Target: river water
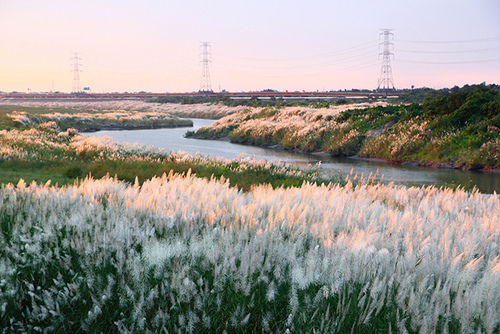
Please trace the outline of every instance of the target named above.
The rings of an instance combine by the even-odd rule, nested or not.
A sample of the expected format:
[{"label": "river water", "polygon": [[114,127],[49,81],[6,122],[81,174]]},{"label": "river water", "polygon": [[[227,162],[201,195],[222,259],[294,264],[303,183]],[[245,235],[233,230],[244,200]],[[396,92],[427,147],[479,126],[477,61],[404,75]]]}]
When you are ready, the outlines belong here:
[{"label": "river water", "polygon": [[160,147],[172,151],[177,151],[181,150],[190,153],[199,153],[206,155],[233,159],[244,155],[271,161],[283,161],[302,168],[319,165],[319,172],[326,177],[340,175],[344,178],[349,174],[367,177],[371,174],[376,174],[376,180],[382,178],[383,182],[393,182],[398,184],[413,185],[417,186],[428,185],[442,186],[446,184],[463,185],[468,188],[476,187],[482,192],[487,193],[500,192],[500,173],[479,172],[394,165],[383,162],[370,161],[354,158],[337,158],[306,154],[276,149],[236,144],[225,141],[190,139],[184,137],[185,133],[211,124],[214,120],[193,119],[193,128],[174,128],[143,130],[101,131],[85,134],[89,136],[108,136],[119,142],[138,143]]}]

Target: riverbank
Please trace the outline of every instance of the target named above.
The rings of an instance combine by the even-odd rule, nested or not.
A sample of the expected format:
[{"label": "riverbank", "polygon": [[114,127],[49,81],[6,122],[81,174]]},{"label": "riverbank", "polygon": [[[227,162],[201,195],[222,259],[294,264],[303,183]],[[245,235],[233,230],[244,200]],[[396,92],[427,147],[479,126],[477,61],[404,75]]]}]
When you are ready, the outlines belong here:
[{"label": "riverbank", "polygon": [[325,152],[332,156],[359,156],[365,158],[385,159],[391,163],[440,168],[448,168],[468,170],[497,170],[500,166],[500,91],[495,87],[480,86],[472,87],[467,86],[448,95],[426,100],[422,105],[417,104],[394,106],[365,106],[349,105],[348,109],[340,110],[332,108],[266,108],[243,111],[229,115],[194,133],[188,133],[192,137],[213,139],[229,137],[231,142],[295,150],[308,153]]},{"label": "riverbank", "polygon": [[[445,169],[467,171],[473,170],[460,165],[449,163],[438,163],[415,161],[410,160],[402,161],[385,158],[372,157],[368,157],[357,155],[343,157],[354,160],[387,164],[388,165],[394,165],[416,167],[420,167],[428,169],[437,169],[435,170]],[[324,150],[314,151],[307,151],[295,148],[288,148],[278,145],[259,145],[242,142],[237,143],[237,144],[285,151],[326,158],[336,158],[340,157],[331,154]],[[216,138],[202,138],[191,135],[186,137],[201,140],[215,140],[225,142],[232,142],[229,136],[224,136]],[[485,173],[500,173],[500,167],[489,168],[472,169],[475,171]]]},{"label": "riverbank", "polygon": [[153,146],[113,142],[110,137],[88,137],[71,128],[65,131],[53,127],[54,123],[44,123],[26,130],[0,130],[0,184],[17,183],[22,178],[28,183],[33,182],[44,183],[48,181],[61,185],[70,184],[89,175],[98,178],[108,175],[114,176],[119,180],[141,183],[154,177],[172,173],[186,173],[195,174],[200,178],[229,180],[231,186],[246,191],[259,184],[268,184],[274,187],[284,187],[299,186],[305,182],[319,183],[341,182],[341,179],[327,179],[319,177],[315,170],[304,171],[281,163],[276,163],[245,157],[230,159],[167,151]]}]

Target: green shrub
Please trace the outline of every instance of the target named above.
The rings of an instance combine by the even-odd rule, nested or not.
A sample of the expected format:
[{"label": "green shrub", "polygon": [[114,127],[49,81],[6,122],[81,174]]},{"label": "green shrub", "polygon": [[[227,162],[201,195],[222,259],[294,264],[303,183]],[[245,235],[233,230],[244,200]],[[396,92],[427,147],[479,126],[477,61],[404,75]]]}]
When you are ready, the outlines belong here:
[{"label": "green shrub", "polygon": [[81,178],[85,176],[84,170],[83,170],[82,166],[78,165],[71,165],[64,168],[63,174],[70,179]]}]

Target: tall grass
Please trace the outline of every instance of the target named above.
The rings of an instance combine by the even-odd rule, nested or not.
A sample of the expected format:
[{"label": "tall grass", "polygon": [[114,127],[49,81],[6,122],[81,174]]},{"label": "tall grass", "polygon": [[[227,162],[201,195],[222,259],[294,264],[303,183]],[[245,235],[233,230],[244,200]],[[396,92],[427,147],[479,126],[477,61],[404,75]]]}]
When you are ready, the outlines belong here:
[{"label": "tall grass", "polygon": [[212,138],[229,137],[232,142],[239,142],[266,146],[277,145],[287,149],[300,149],[306,151],[325,151],[335,155],[354,155],[359,148],[363,134],[354,126],[342,117],[342,113],[354,109],[380,106],[385,104],[381,102],[372,104],[366,103],[316,108],[291,107],[276,109],[270,108],[248,109],[229,115],[217,121],[206,127],[200,129],[195,133],[190,133],[191,136],[202,138]]},{"label": "tall grass", "polygon": [[3,186],[0,191],[0,326],[4,332],[71,332],[292,333],[371,333],[378,332],[425,333],[497,333],[500,329],[500,202],[499,196],[456,190],[363,184],[342,186],[305,184],[298,188],[282,189],[260,184],[248,192],[239,191],[224,180],[204,179],[171,173],[140,183],[128,184],[109,177],[97,180],[89,178],[68,187],[20,183]]},{"label": "tall grass", "polygon": [[[165,114],[185,118],[208,118],[217,119],[246,108],[245,106],[230,107],[219,104],[206,104],[185,105],[173,103],[156,103],[140,101],[105,101],[73,102],[64,101],[54,102],[41,102],[37,101],[21,102],[16,102],[6,101],[2,104],[8,104],[28,108],[32,111],[37,108],[41,109],[45,109],[44,113],[51,109],[55,112],[69,113],[72,109],[79,112],[102,113],[118,112],[131,113],[148,113]],[[12,108],[3,106],[0,108],[6,108],[10,109]]]}]

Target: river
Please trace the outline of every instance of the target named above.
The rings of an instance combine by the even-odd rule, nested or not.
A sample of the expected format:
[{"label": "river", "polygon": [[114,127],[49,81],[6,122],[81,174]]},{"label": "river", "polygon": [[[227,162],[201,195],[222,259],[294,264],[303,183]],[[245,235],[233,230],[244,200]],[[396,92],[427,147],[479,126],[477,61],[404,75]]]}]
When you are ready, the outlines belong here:
[{"label": "river", "polygon": [[336,158],[324,156],[305,154],[277,149],[258,147],[247,145],[235,144],[225,141],[192,139],[184,138],[184,134],[189,130],[196,130],[211,123],[215,120],[193,119],[193,128],[175,128],[144,130],[102,131],[85,134],[89,136],[108,136],[119,142],[139,143],[148,145],[152,145],[174,151],[181,150],[190,153],[200,153],[204,155],[216,156],[233,159],[243,155],[253,156],[259,159],[265,159],[271,161],[285,161],[295,166],[303,168],[320,163],[319,172],[326,177],[337,175],[344,177],[351,173],[365,176],[377,174],[376,180],[381,178],[385,182],[391,181],[398,184],[413,185],[417,186],[428,185],[442,186],[448,184],[463,185],[469,188],[476,187],[482,192],[487,193],[500,192],[500,173],[494,172],[484,172],[429,168],[395,165],[383,162],[363,160],[356,158]]}]

